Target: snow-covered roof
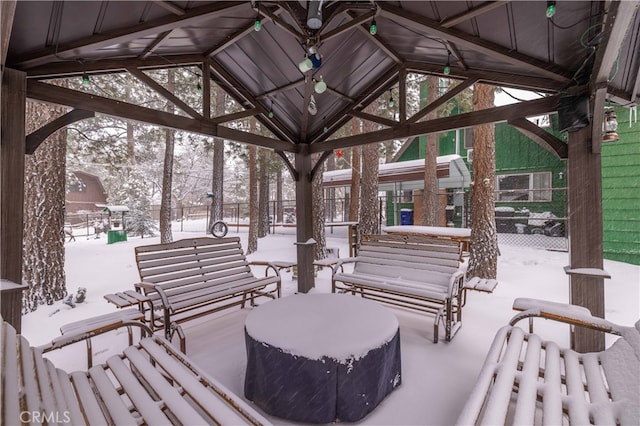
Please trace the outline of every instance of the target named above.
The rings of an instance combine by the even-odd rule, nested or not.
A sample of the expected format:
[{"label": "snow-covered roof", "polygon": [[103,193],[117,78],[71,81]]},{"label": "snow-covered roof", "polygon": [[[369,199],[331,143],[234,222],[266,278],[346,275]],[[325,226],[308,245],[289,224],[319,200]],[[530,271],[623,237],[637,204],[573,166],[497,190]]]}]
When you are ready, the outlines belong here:
[{"label": "snow-covered roof", "polygon": [[120,205],[108,205],[104,206],[100,206],[98,207],[104,207],[102,211],[114,213],[115,212],[128,212],[129,210],[130,209],[126,206]]},{"label": "snow-covered roof", "polygon": [[[379,190],[383,191],[399,189],[409,190],[423,188],[425,159],[379,164]],[[469,186],[471,179],[470,174],[461,156],[455,154],[437,157],[437,172],[439,188],[465,188]],[[323,185],[326,187],[349,186],[351,181],[352,168],[323,172]]]}]

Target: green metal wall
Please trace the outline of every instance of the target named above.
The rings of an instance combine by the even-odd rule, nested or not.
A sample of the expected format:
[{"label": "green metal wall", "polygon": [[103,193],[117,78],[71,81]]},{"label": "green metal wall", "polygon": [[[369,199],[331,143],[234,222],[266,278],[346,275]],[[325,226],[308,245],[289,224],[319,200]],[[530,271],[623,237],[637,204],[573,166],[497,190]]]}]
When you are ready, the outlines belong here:
[{"label": "green metal wall", "polygon": [[604,243],[604,258],[635,264],[640,264],[640,123],[630,119],[630,109],[620,108],[616,110],[619,124],[618,133],[620,137],[619,142],[602,144],[602,192]]}]

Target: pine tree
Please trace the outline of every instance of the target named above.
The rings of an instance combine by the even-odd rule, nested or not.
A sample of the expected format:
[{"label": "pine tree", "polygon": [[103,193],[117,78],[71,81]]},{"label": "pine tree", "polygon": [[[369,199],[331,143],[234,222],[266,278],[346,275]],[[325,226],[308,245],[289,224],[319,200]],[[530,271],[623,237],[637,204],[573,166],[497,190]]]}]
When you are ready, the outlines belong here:
[{"label": "pine tree", "polygon": [[[467,275],[470,277],[477,276],[481,278],[496,278],[497,272],[498,247],[494,205],[495,207],[495,133],[493,124],[489,125],[477,126],[473,128],[474,169],[473,174],[473,185],[471,195],[471,237],[469,265]],[[474,111],[494,107],[494,87],[482,84],[474,85],[473,99]]]},{"label": "pine tree", "polygon": [[[65,252],[64,247],[64,220],[66,140],[67,131],[63,128],[46,139],[33,154],[26,157],[25,166],[24,229],[23,252],[23,282],[30,287],[23,293],[23,313],[35,311],[40,304],[50,305],[67,295],[64,267]],[[26,108],[26,121],[27,133],[34,131],[65,112],[64,108],[53,105],[28,102]]]}]

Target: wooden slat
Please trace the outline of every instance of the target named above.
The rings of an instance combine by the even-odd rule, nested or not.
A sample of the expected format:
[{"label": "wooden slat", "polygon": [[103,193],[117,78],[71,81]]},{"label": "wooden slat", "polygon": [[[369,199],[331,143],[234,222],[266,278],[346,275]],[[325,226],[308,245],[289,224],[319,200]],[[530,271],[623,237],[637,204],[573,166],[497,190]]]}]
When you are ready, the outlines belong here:
[{"label": "wooden slat", "polygon": [[[158,367],[163,369],[173,380],[180,384],[186,394],[189,395],[198,406],[213,419],[220,424],[242,424],[247,423],[247,420],[251,421],[250,417],[243,416],[230,402],[234,398],[210,379],[203,377],[193,371],[189,371],[182,363],[175,362],[175,358],[176,354],[169,354],[165,348],[161,347],[151,339],[142,339],[141,344],[142,348],[149,353],[152,359],[157,363]],[[212,391],[210,392],[204,392],[203,383]],[[259,421],[252,421],[253,424],[259,424]]]},{"label": "wooden slat", "polygon": [[518,378],[518,390],[517,403],[514,415],[513,424],[535,424],[535,417],[537,402],[537,390],[542,350],[541,344],[541,340],[537,335],[532,335],[527,338],[526,350],[522,370]]},{"label": "wooden slat", "polygon": [[78,371],[71,373],[71,379],[77,395],[80,404],[82,408],[82,412],[88,424],[92,425],[97,424],[104,424],[111,423],[111,420],[106,418],[97,399],[97,397],[86,373]]},{"label": "wooden slat", "polygon": [[64,402],[65,406],[62,411],[64,420],[69,419],[71,424],[76,425],[83,425],[88,424],[82,412],[79,401],[76,395],[69,375],[64,371],[60,369],[56,369],[57,379],[60,385],[61,393],[59,396]]},{"label": "wooden slat", "polygon": [[19,396],[19,369],[18,362],[19,358],[18,349],[18,339],[14,328],[4,321],[2,323],[2,332],[0,337],[2,340],[2,346],[0,349],[0,369],[2,373],[2,391],[1,395],[2,405],[2,424],[7,425],[20,424],[19,415],[20,411]]},{"label": "wooden slat", "polygon": [[138,424],[135,418],[131,413],[129,408],[122,400],[119,394],[111,380],[106,374],[103,365],[92,367],[89,371],[89,375],[94,386],[102,402],[102,406],[106,409],[114,424],[119,425],[127,425]]},{"label": "wooden slat", "polygon": [[27,340],[21,336],[19,344],[20,348],[20,358],[19,363],[21,368],[19,374],[21,381],[21,387],[23,392],[22,407],[25,411],[34,412],[39,411],[41,408],[37,381],[34,373],[36,370],[34,363],[33,353]]},{"label": "wooden slat", "polygon": [[196,411],[182,396],[181,392],[175,387],[169,384],[165,377],[153,366],[148,358],[141,354],[137,348],[129,347],[123,352],[135,370],[141,377],[143,382],[152,392],[157,393],[159,397],[167,406],[173,415],[183,424],[188,425],[205,424],[206,420],[196,412]]},{"label": "wooden slat", "polygon": [[[588,396],[591,404],[598,406],[600,409],[591,410],[596,424],[616,424],[617,420],[611,408],[611,400],[607,387],[603,378],[605,374],[600,363],[600,354],[590,353],[582,355],[582,363],[586,380]],[[604,409],[599,407],[607,407],[610,409]]]},{"label": "wooden slat", "polygon": [[543,417],[542,419],[543,425],[557,425],[562,424],[563,416],[562,407],[562,386],[560,348],[554,342],[548,342],[545,348],[544,385],[543,402]]},{"label": "wooden slat", "polygon": [[137,376],[132,372],[120,357],[110,357],[107,361],[110,371],[114,376],[136,409],[145,420],[146,424],[167,424],[172,423],[162,410],[161,403],[151,397],[138,380]]},{"label": "wooden slat", "polygon": [[569,416],[573,424],[590,424],[588,405],[585,396],[585,384],[583,380],[582,369],[580,363],[580,356],[575,352],[566,349],[563,357],[565,365],[565,376],[568,399],[571,401],[568,404]]}]

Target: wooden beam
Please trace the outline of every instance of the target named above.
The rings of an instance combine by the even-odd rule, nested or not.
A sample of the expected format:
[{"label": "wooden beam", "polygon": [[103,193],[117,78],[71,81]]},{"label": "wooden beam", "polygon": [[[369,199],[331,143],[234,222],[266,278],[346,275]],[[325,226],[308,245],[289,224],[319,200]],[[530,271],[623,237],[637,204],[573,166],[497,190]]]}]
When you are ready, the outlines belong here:
[{"label": "wooden beam", "polygon": [[0,245],[0,279],[6,279],[18,284],[22,283],[23,249],[23,216],[25,157],[25,119],[26,97],[26,74],[12,69],[5,68],[2,74],[0,104],[2,113],[0,119],[0,125],[2,129],[0,133],[0,203]]},{"label": "wooden beam", "polygon": [[95,112],[86,110],[74,109],[55,119],[26,136],[26,140],[25,153],[29,155],[33,154],[43,141],[55,132],[61,128],[78,121],[93,117],[95,116]]},{"label": "wooden beam", "polygon": [[242,84],[214,59],[209,57],[205,59],[211,70],[226,86],[226,92],[232,95],[235,93],[236,100],[241,99],[240,104],[247,107],[247,104],[259,110],[260,115],[256,116],[259,122],[267,128],[278,137],[292,143],[296,140],[295,136],[275,117],[271,119],[267,119],[268,115],[268,111],[266,107],[259,102]]},{"label": "wooden beam", "polygon": [[399,73],[398,79],[399,95],[398,105],[399,117],[400,124],[404,124],[407,120],[407,97],[406,95],[407,91],[406,82],[407,72],[405,68],[402,68]]},{"label": "wooden beam", "polygon": [[[387,44],[379,34],[373,35],[370,34],[369,28],[363,25],[360,25],[356,27],[360,32],[366,36],[383,52],[389,57],[393,59],[397,63],[399,64],[405,61],[401,57],[391,46]],[[349,16],[353,18],[356,15],[352,12],[349,12]]]},{"label": "wooden beam", "polygon": [[85,72],[93,74],[108,74],[116,72],[123,72],[130,67],[134,67],[142,70],[163,69],[188,65],[197,65],[201,64],[204,58],[202,55],[185,55],[155,56],[152,55],[144,59],[137,58],[123,59],[109,59],[86,62],[68,61],[70,62],[58,62],[32,68],[26,71],[29,78],[44,79],[63,77],[80,76]]},{"label": "wooden beam", "polygon": [[7,1],[0,1],[0,75],[5,66],[6,57],[10,38],[16,6],[16,0],[9,0]]},{"label": "wooden beam", "polygon": [[310,114],[308,107],[314,92],[313,87],[314,86],[311,71],[308,71],[305,75],[306,82],[305,82],[303,98],[302,113],[301,121],[300,126],[300,139],[299,137],[301,143],[307,143]]},{"label": "wooden beam", "polygon": [[[511,73],[504,73],[485,71],[465,70],[452,66],[449,78],[458,78],[463,79],[476,78],[480,82],[484,82],[488,84],[510,88],[514,88],[547,92],[558,92],[566,89],[566,85],[555,80],[527,75],[519,75]],[[407,70],[432,74],[443,75],[443,68],[442,64],[435,64],[416,62],[407,62],[405,65]]]},{"label": "wooden beam", "polygon": [[311,148],[312,153],[340,148],[344,148],[378,142],[411,137],[433,133],[438,133],[456,129],[511,120],[523,117],[545,114],[556,111],[561,96],[557,95],[519,103],[517,107],[513,105],[507,105],[463,114],[410,124],[363,134],[339,138],[313,144]]},{"label": "wooden beam", "polygon": [[[584,268],[603,269],[603,228],[602,205],[601,156],[591,151],[592,124],[577,131],[568,133],[567,190],[568,206],[569,256],[571,269]],[[588,308],[594,316],[604,318],[605,313],[604,288],[604,277],[577,275],[571,274],[569,278],[569,288],[570,303]],[[605,349],[605,338],[603,333],[576,327],[572,334],[572,348],[579,352],[599,352]]]},{"label": "wooden beam", "polygon": [[299,175],[294,166],[290,161],[284,152],[276,149],[275,153],[279,156],[280,156],[282,160],[287,168],[291,176],[294,181],[297,181]]},{"label": "wooden beam", "polygon": [[592,130],[591,141],[591,147],[592,153],[597,154],[601,152],[602,138],[602,131],[604,115],[604,110],[607,93],[606,87],[599,87],[593,94],[593,98],[591,104]]},{"label": "wooden beam", "polygon": [[561,159],[567,159],[568,155],[568,151],[567,144],[550,133],[541,128],[525,118],[509,119],[508,124],[515,128],[543,148]]},{"label": "wooden beam", "polygon": [[510,1],[490,1],[481,4],[466,11],[450,17],[445,18],[440,21],[440,25],[446,28],[449,28],[476,17],[495,9],[501,7]]},{"label": "wooden beam", "polygon": [[304,34],[298,31],[292,26],[287,23],[275,13],[271,11],[272,10],[268,8],[260,10],[264,15],[271,19],[273,23],[291,35],[295,38],[300,42],[304,43],[307,38]]},{"label": "wooden beam", "polygon": [[202,118],[202,114],[200,114],[179,98],[146,74],[142,71],[132,67],[127,69],[129,73],[133,75],[152,89],[186,113],[195,118]]},{"label": "wooden beam", "polygon": [[290,90],[297,87],[305,82],[305,78],[301,78],[290,83],[272,90],[268,91],[256,96],[256,99],[261,100],[285,91]]},{"label": "wooden beam", "polygon": [[182,16],[186,13],[184,9],[181,8],[173,3],[169,1],[163,0],[154,0],[154,3],[168,11],[178,16]]},{"label": "wooden beam", "polygon": [[312,180],[315,176],[317,172],[324,162],[329,156],[333,154],[333,151],[324,151],[321,155],[320,157],[313,166],[311,173],[311,178]]},{"label": "wooden beam", "polygon": [[44,64],[48,62],[63,59],[73,59],[77,57],[79,51],[86,49],[97,50],[101,48],[118,44],[122,42],[129,42],[133,39],[157,34],[190,24],[212,16],[231,11],[237,8],[247,7],[244,2],[220,1],[192,8],[182,16],[168,15],[157,19],[131,26],[127,26],[103,33],[71,41],[26,54],[16,59],[14,66],[25,69]]},{"label": "wooden beam", "polygon": [[375,15],[375,11],[372,11],[357,17],[351,16],[352,20],[332,30],[325,33],[321,34],[321,40],[324,42],[354,28],[354,27],[359,26],[364,23],[370,21]]},{"label": "wooden beam", "polygon": [[88,110],[115,117],[156,125],[162,127],[191,132],[264,147],[274,149],[293,152],[297,151],[296,145],[282,141],[229,128],[222,125],[217,125],[210,120],[206,120],[202,118],[192,118],[180,116],[98,96],[75,91],[70,89],[30,80],[27,85],[27,94],[29,98],[75,108]]},{"label": "wooden beam", "polygon": [[140,59],[144,59],[148,57],[152,53],[168,38],[172,31],[173,30],[169,30],[162,33],[155,38],[144,50],[138,57]]},{"label": "wooden beam", "polygon": [[233,121],[253,116],[259,114],[259,110],[256,108],[245,110],[234,113],[227,114],[213,118],[212,121],[217,124],[222,123]]},{"label": "wooden beam", "polygon": [[408,121],[408,123],[415,123],[419,120],[424,117],[431,112],[435,110],[463,91],[477,82],[477,78],[470,78],[460,83],[450,90],[431,103],[427,105],[411,117]]},{"label": "wooden beam", "polygon": [[[397,63],[359,94],[360,95],[338,113],[333,116],[335,117],[325,124],[330,129],[335,129],[340,127],[350,119],[349,114],[357,107],[363,107],[369,104],[396,81],[401,66]],[[314,145],[320,140],[324,139],[330,136],[331,132],[325,132],[321,129],[311,136],[310,140]]]},{"label": "wooden beam", "polygon": [[363,111],[353,110],[348,113],[351,116],[366,120],[383,125],[387,127],[394,127],[398,125],[398,122],[387,118],[381,117],[368,113]]},{"label": "wooden beam", "polygon": [[571,82],[571,77],[568,72],[554,65],[520,53],[488,41],[470,35],[454,28],[445,28],[437,22],[417,14],[413,14],[406,10],[387,2],[379,2],[378,5],[385,16],[401,24],[420,29],[431,36],[440,38],[483,54],[495,60],[506,62],[517,66],[537,75],[544,76],[567,84]]}]

